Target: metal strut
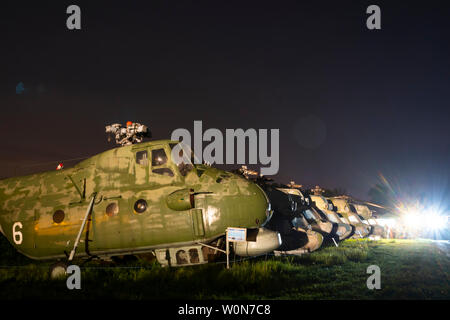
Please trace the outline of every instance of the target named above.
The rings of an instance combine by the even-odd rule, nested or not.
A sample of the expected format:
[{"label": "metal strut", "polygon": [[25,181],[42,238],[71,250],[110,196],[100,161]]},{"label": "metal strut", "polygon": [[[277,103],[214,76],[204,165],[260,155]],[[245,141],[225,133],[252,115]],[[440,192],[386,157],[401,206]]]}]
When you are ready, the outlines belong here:
[{"label": "metal strut", "polygon": [[215,250],[215,251],[219,251],[223,253],[226,253],[226,251],[218,248],[219,247],[214,247],[200,242],[196,242],[196,243],[201,245]]},{"label": "metal strut", "polygon": [[338,247],[338,245],[335,239],[334,238],[333,236],[332,239],[336,247]]},{"label": "metal strut", "polygon": [[85,227],[86,223],[87,220],[92,211],[97,193],[93,193],[92,198],[89,205],[83,220],[81,226],[74,244],[74,246],[70,254],[68,261],[72,261],[72,260],[74,256],[81,237],[81,235]]}]

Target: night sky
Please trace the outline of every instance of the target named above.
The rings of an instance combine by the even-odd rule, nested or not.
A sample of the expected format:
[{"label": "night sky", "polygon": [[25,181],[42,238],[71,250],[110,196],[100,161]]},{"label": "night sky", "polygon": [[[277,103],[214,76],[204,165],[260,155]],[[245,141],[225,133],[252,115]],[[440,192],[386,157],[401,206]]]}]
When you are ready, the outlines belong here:
[{"label": "night sky", "polygon": [[[108,141],[103,127],[116,122],[136,121],[149,125],[155,139],[166,139],[175,128],[185,128],[193,132],[193,120],[202,120],[204,128],[280,129],[280,170],[275,180],[282,182],[293,180],[307,187],[343,188],[356,197],[367,200],[370,187],[379,182],[380,173],[404,190],[448,194],[450,152],[449,148],[450,94],[450,12],[444,1],[429,1],[414,4],[409,1],[205,1],[149,1],[65,1],[1,2],[0,99],[0,177],[13,176],[15,167],[50,162],[53,169],[59,160],[93,155],[113,147]],[[74,3],[81,7],[82,30],[72,31],[66,28],[66,7]],[[372,3],[381,7],[381,30],[368,30],[366,9]],[[24,83],[25,92],[16,94],[18,82]]]}]

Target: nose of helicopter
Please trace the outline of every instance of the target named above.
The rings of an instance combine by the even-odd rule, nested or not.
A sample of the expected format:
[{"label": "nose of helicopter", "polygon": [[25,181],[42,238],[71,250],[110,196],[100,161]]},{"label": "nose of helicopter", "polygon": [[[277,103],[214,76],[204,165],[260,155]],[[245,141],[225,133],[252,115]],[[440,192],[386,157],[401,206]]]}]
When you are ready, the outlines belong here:
[{"label": "nose of helicopter", "polygon": [[[197,191],[196,201],[198,207],[203,207],[206,212],[207,223],[212,228],[234,227],[247,228],[258,228],[264,226],[267,222],[271,215],[269,199],[263,190],[256,184],[238,175],[213,168],[206,167],[199,180],[205,186],[203,190]],[[203,194],[205,194],[206,200],[201,200]]]},{"label": "nose of helicopter", "polygon": [[353,237],[356,238],[363,238],[369,234],[369,232],[365,225],[361,224],[360,225],[356,225],[355,233]]},{"label": "nose of helicopter", "polygon": [[247,188],[249,200],[251,204],[248,209],[248,215],[253,216],[254,220],[258,226],[264,226],[270,219],[272,215],[271,207],[269,199],[264,191],[257,184],[249,182]]},{"label": "nose of helicopter", "polygon": [[241,184],[239,188],[242,195],[245,199],[245,208],[242,208],[243,212],[243,218],[241,214],[241,221],[246,227],[249,233],[254,235],[253,237],[249,237],[247,232],[247,241],[236,243],[234,247],[235,253],[240,256],[252,256],[259,255],[271,252],[279,247],[282,243],[281,237],[278,232],[264,228],[264,225],[270,220],[272,213],[269,199],[266,194],[257,184],[245,180],[245,184]]},{"label": "nose of helicopter", "polygon": [[346,238],[352,233],[352,229],[350,225],[344,224],[338,224],[338,229],[337,233],[339,237],[339,240],[342,240]]}]

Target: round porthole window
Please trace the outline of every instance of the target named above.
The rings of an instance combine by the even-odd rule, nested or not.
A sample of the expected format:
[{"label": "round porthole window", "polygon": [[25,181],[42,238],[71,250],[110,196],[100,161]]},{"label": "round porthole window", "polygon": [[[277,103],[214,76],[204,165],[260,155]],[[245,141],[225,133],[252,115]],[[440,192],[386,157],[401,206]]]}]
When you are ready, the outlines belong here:
[{"label": "round porthole window", "polygon": [[146,211],[147,207],[147,202],[145,200],[141,199],[137,201],[136,202],[134,206],[134,210],[135,212],[140,214]]},{"label": "round porthole window", "polygon": [[106,208],[106,213],[109,217],[116,216],[119,212],[119,207],[117,203],[114,202],[109,204],[108,205]]},{"label": "round porthole window", "polygon": [[63,210],[58,210],[54,212],[53,217],[53,221],[56,223],[60,223],[64,220],[65,216],[65,214]]}]

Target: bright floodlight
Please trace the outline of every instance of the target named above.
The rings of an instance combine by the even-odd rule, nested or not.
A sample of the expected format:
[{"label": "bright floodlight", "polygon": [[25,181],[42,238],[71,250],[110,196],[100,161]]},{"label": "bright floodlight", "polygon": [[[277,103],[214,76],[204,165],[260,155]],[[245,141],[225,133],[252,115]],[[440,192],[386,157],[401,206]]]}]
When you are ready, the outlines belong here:
[{"label": "bright floodlight", "polygon": [[406,225],[411,228],[417,228],[421,226],[422,222],[422,218],[420,214],[414,211],[410,212],[404,216],[404,220]]},{"label": "bright floodlight", "polygon": [[388,226],[390,228],[395,228],[396,224],[396,220],[392,218],[378,218],[377,220],[380,225],[384,226]]},{"label": "bright floodlight", "polygon": [[428,228],[433,230],[442,229],[446,227],[447,226],[448,218],[447,216],[443,216],[436,214],[430,214],[429,216],[428,214],[425,220],[424,218],[425,226]]}]

